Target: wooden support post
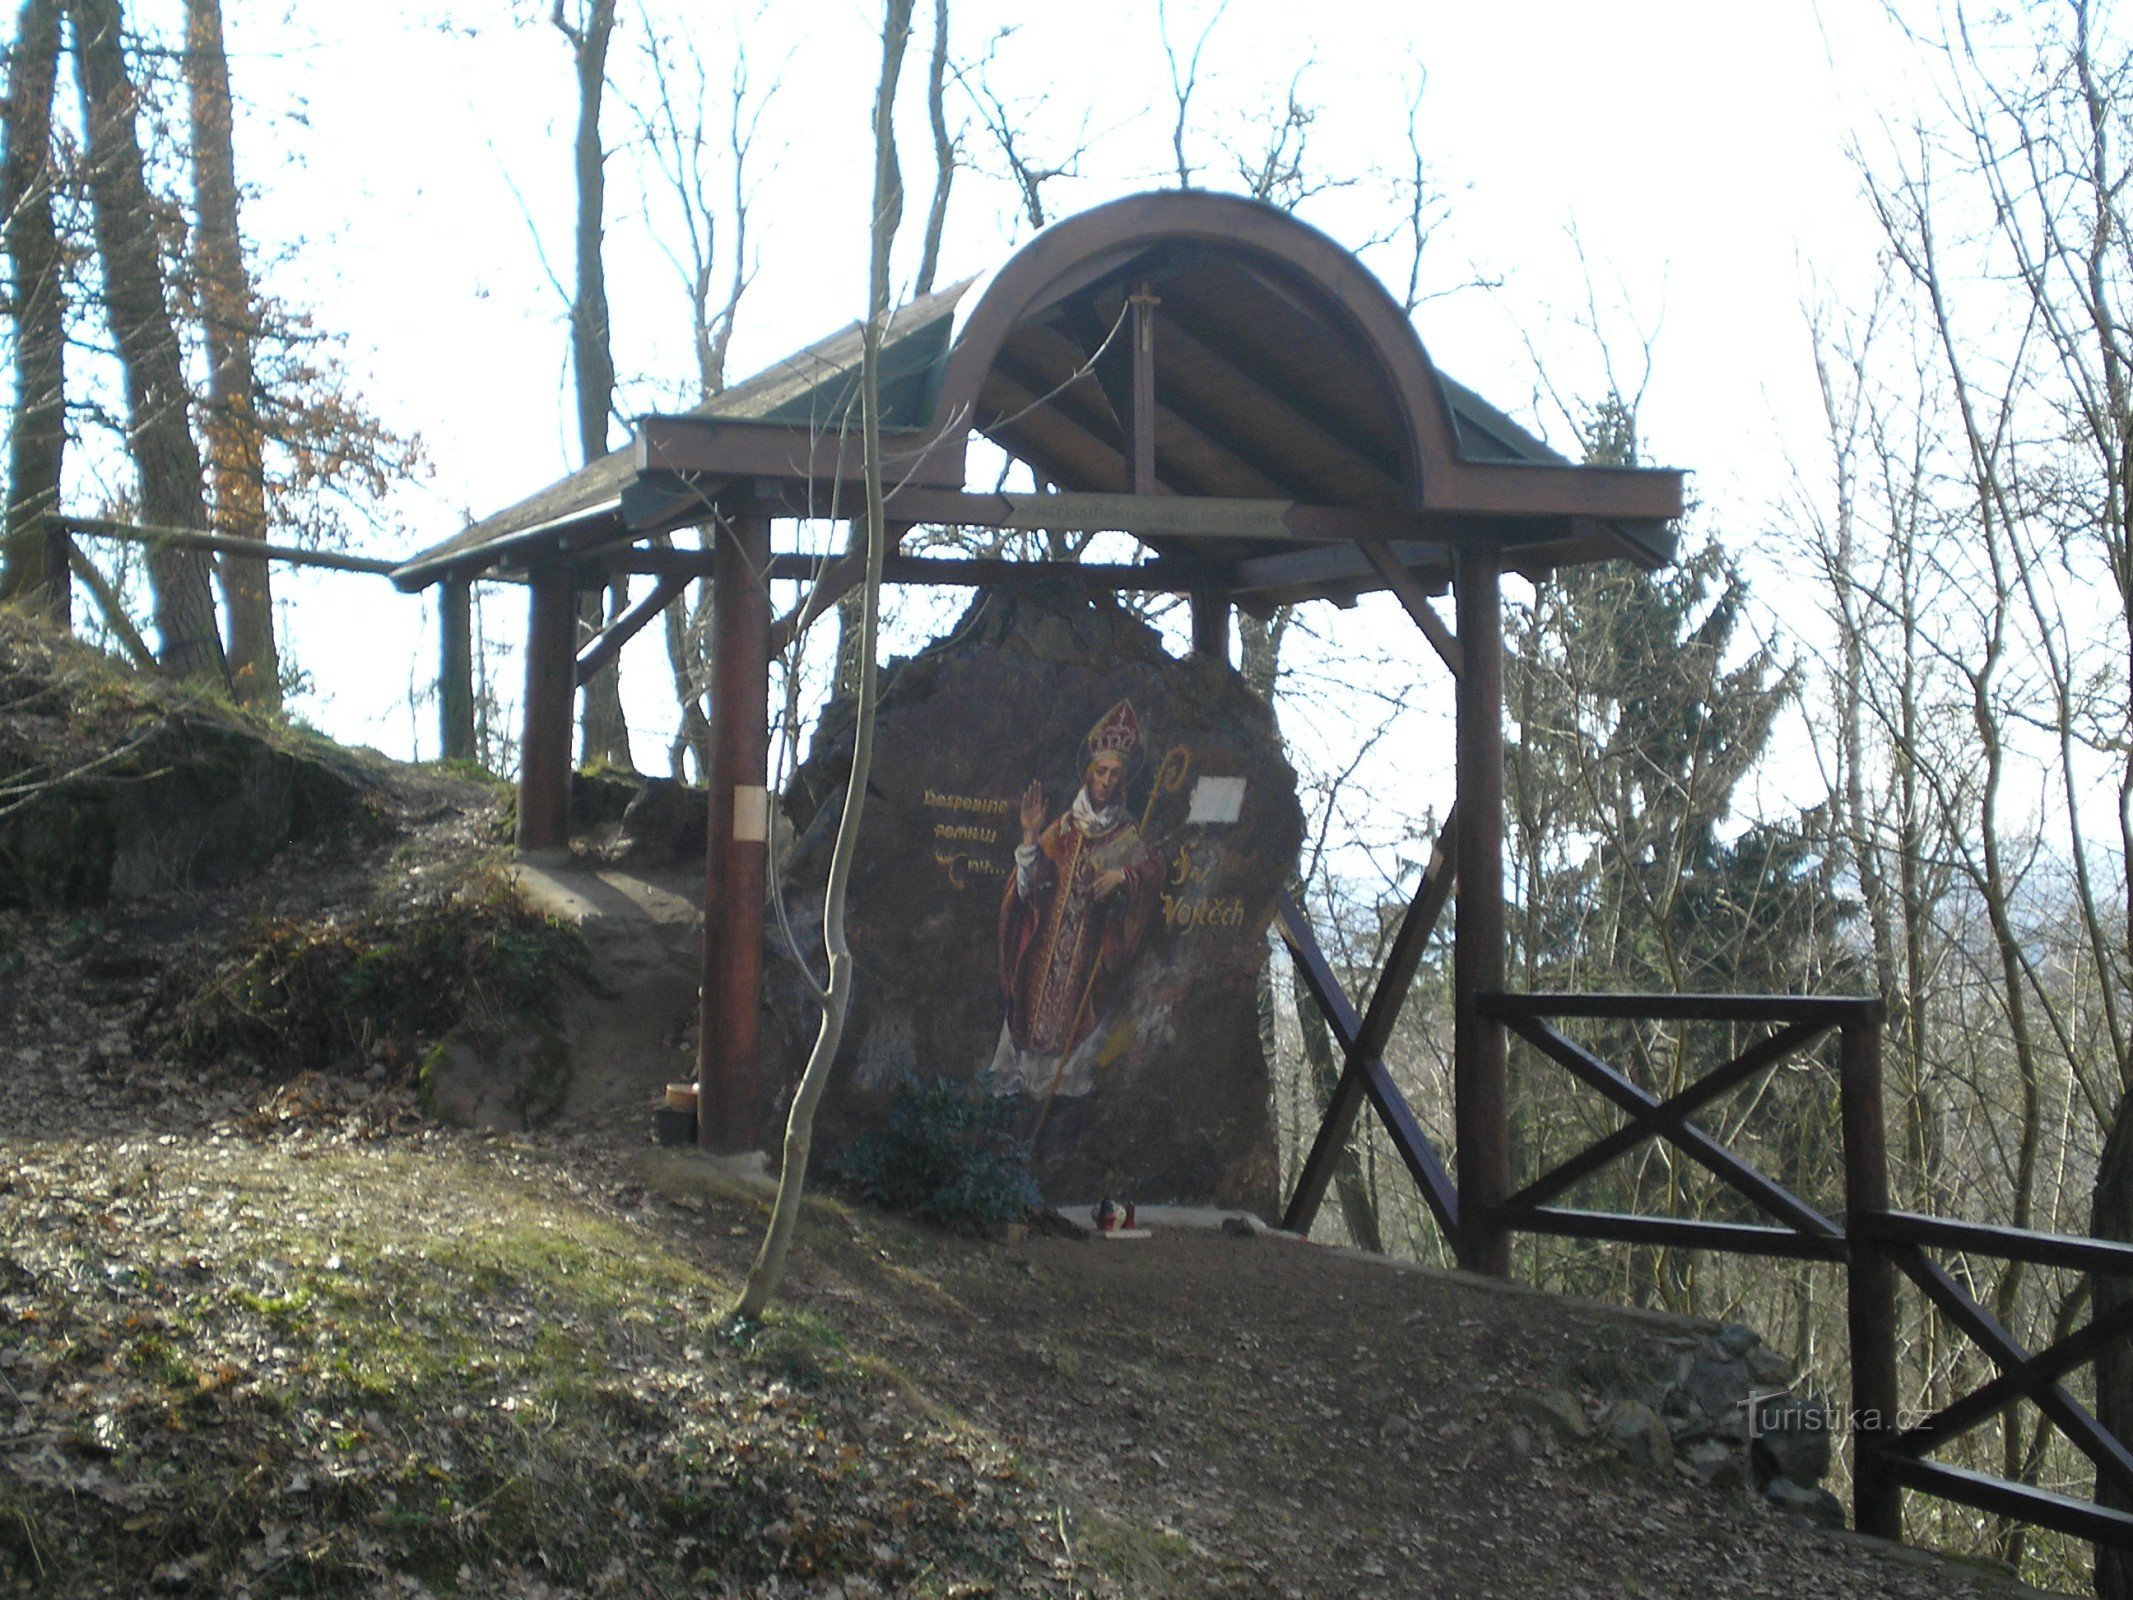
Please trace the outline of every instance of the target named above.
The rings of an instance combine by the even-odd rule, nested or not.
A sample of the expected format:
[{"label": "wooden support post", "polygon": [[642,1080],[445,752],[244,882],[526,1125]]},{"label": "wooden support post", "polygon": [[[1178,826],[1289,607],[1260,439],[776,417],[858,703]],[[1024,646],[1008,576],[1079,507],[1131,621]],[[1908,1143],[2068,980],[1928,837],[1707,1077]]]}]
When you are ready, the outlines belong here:
[{"label": "wooden support post", "polygon": [[471,604],[472,583],[468,577],[454,575],[438,585],[441,643],[439,694],[442,756],[444,760],[470,762],[475,759],[475,730]]},{"label": "wooden support post", "polygon": [[1881,1447],[1898,1433],[1899,1402],[1894,1267],[1886,1249],[1874,1239],[1873,1220],[1889,1211],[1879,1023],[1851,1020],[1841,1029],[1840,1104],[1845,1159],[1848,1322],[1850,1344],[1855,1527],[1861,1532],[1900,1542],[1903,1533],[1899,1484]]},{"label": "wooden support post", "polygon": [[1456,684],[1457,889],[1454,958],[1455,1014],[1454,1061],[1457,1183],[1461,1214],[1460,1265],[1470,1271],[1505,1277],[1509,1270],[1509,1236],[1496,1211],[1509,1192],[1507,1046],[1503,1026],[1481,1014],[1478,998],[1501,989],[1504,979],[1502,653],[1499,552],[1492,546],[1461,545],[1454,552],[1454,581],[1461,668]]},{"label": "wooden support post", "polygon": [[568,851],[574,710],[575,585],[567,570],[552,566],[531,573],[516,842],[521,853]]},{"label": "wooden support post", "polygon": [[715,531],[710,754],[703,960],[698,1067],[700,1145],[728,1154],[757,1147],[760,988],[770,803],[767,789],[769,592],[770,525],[767,519],[743,518]]},{"label": "wooden support post", "polygon": [[1229,657],[1230,627],[1230,605],[1226,594],[1213,591],[1195,589],[1190,594],[1193,653],[1211,656],[1226,662]]},{"label": "wooden support post", "polygon": [[1156,411],[1155,365],[1155,311],[1160,302],[1144,280],[1130,297],[1131,381],[1129,416],[1126,420],[1128,440],[1128,491],[1139,496],[1157,493],[1155,429]]}]

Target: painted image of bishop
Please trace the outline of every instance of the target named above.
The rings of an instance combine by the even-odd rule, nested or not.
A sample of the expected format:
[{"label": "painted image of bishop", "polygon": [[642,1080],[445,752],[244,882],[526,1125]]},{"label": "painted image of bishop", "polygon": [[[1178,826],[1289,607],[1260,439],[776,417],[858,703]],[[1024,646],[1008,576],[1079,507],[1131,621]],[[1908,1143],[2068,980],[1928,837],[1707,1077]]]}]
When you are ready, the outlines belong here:
[{"label": "painted image of bishop", "polygon": [[1127,808],[1127,787],[1143,753],[1143,732],[1131,702],[1122,699],[1085,736],[1082,782],[1070,806],[1048,822],[1044,787],[1032,780],[1019,801],[1021,840],[1003,896],[999,922],[999,970],[1006,1016],[990,1068],[997,1096],[1026,1098],[1023,1127],[1041,1131],[1041,1154],[1061,1155],[1075,1148],[1094,1084],[1097,1059],[1133,956],[1152,920],[1163,869]]}]

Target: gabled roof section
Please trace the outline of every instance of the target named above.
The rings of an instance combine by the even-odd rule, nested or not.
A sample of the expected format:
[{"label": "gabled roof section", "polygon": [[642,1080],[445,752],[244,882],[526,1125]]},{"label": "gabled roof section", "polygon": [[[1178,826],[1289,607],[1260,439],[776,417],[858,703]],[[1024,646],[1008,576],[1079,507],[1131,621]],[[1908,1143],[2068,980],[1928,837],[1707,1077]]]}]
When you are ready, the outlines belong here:
[{"label": "gabled roof section", "polygon": [[[402,587],[423,587],[454,570],[515,563],[527,549],[554,541],[558,547],[583,547],[628,536],[623,497],[639,476],[634,445],[617,450],[514,504],[477,521],[452,538],[422,552],[395,575]],[[855,430],[861,327],[856,321],[690,409],[685,416],[833,430],[848,424]],[[975,280],[967,280],[910,303],[894,314],[883,352],[885,425],[909,428],[923,424],[936,397],[955,306]]]},{"label": "gabled roof section", "polygon": [[[1442,558],[1460,541],[1494,542],[1532,569],[1625,555],[1649,565],[1668,559],[1683,492],[1680,472],[1577,466],[1469,389],[1437,372],[1404,312],[1353,254],[1287,213],[1238,197],[1170,190],[1114,202],[1047,227],[986,276],[927,296],[895,313],[883,348],[884,425],[910,520],[986,521],[985,497],[963,493],[963,444],[973,432],[992,440],[1086,519],[1116,513],[1158,553],[1219,565],[1318,554],[1280,572],[1372,572],[1375,562],[1323,560],[1327,542],[1367,537]],[[395,579],[413,589],[451,573],[559,559],[598,563],[637,539],[702,520],[711,504],[818,508],[817,487],[855,479],[860,328],[855,322],[681,416],[643,419],[636,443],[477,523],[401,568]],[[1149,515],[1150,495],[1206,501],[1208,519]],[[1307,575],[1279,591],[1286,597],[1353,594],[1351,577],[1319,590]],[[1134,495],[1134,439],[1152,454],[1152,480]],[[1043,514],[1043,496],[1019,498],[1013,527]],[[1134,350],[1135,318],[1151,330],[1146,348]],[[1222,506],[1235,507],[1237,532],[1222,533]],[[1301,514],[1257,517],[1255,509],[1282,505]]]}]

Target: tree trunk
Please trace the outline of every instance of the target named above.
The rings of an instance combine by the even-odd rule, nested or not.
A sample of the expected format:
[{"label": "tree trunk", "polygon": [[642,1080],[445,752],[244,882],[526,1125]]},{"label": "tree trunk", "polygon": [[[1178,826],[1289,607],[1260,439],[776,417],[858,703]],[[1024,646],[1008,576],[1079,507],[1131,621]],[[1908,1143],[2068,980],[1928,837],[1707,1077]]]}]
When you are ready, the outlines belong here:
[{"label": "tree trunk", "polygon": [[893,106],[914,0],[886,0],[882,69],[873,116],[876,171],[870,227],[870,285],[868,315],[863,327],[861,389],[864,449],[866,576],[860,590],[864,602],[852,763],[825,890],[823,929],[829,976],[820,1029],[792,1103],[783,1144],[779,1188],[764,1242],[735,1309],[736,1318],[760,1319],[780,1283],[804,1193],[814,1114],[839,1048],[851,998],[855,967],[845,929],[845,895],[856,848],[871,763],[878,681],[876,634],[883,568],[888,542],[880,445],[879,341],[888,321],[890,253],[902,212],[902,187],[893,143]]},{"label": "tree trunk", "polygon": [[[130,445],[139,480],[141,518],[151,525],[192,529],[206,528],[200,454],[190,430],[188,387],[157,254],[154,207],[146,185],[136,125],[137,98],[125,59],[120,0],[67,0],[74,22],[74,42],[84,119],[88,130],[89,184],[108,320],[125,376]],[[205,558],[195,553],[150,547],[149,561],[162,666],[180,676],[228,681]]]},{"label": "tree trunk", "polygon": [[70,622],[70,585],[67,535],[44,520],[59,509],[64,432],[64,270],[57,240],[52,201],[51,116],[61,44],[60,0],[23,0],[9,72],[5,120],[5,164],[0,183],[15,330],[15,407],[8,431],[9,493],[0,558],[0,601],[26,601],[65,626]]},{"label": "tree trunk", "polygon": [[[239,228],[239,196],[232,143],[233,110],[220,0],[186,0],[187,38],[185,59],[195,192],[194,271],[209,367],[209,398],[203,428],[212,491],[212,528],[216,534],[263,541],[269,536],[263,434],[254,403],[253,339],[257,316]],[[261,557],[224,554],[219,567],[228,622],[228,664],[235,696],[243,703],[278,709],[282,700],[268,561]]]},{"label": "tree trunk", "polygon": [[949,0],[935,0],[933,37],[928,76],[928,114],[933,139],[935,180],[924,233],[921,260],[914,286],[914,295],[924,296],[933,290],[957,157],[956,146],[947,126],[944,89],[948,68]]},{"label": "tree trunk", "polygon": [[[581,460],[588,465],[606,455],[615,381],[604,267],[604,155],[599,126],[605,87],[605,67],[616,14],[615,0],[585,0],[581,22],[573,24],[565,13],[566,0],[556,0],[552,20],[573,46],[578,89],[578,121],[573,152],[577,204],[574,231],[575,286],[570,315],[570,337]],[[600,670],[583,688],[582,757],[586,762],[635,771],[619,687],[619,662]],[[627,580],[602,590],[589,587],[580,598],[580,627],[588,636],[628,608]]]}]

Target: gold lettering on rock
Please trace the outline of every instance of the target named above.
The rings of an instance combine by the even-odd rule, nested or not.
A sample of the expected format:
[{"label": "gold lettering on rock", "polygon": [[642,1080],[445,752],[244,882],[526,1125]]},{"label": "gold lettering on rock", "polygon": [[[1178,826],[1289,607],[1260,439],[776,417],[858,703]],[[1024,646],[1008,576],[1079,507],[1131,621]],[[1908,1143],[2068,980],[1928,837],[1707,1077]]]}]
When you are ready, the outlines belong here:
[{"label": "gold lettering on rock", "polygon": [[1164,893],[1160,895],[1161,912],[1166,925],[1184,932],[1210,927],[1218,928],[1241,927],[1244,921],[1244,907],[1240,896],[1210,896],[1189,899]]},{"label": "gold lettering on rock", "polygon": [[1005,816],[1015,813],[1018,802],[1005,798],[948,794],[928,789],[923,792],[923,805],[927,808]]},{"label": "gold lettering on rock", "polygon": [[944,869],[952,888],[960,891],[969,888],[971,878],[1004,878],[1008,870],[1006,866],[960,850],[936,849],[934,858],[937,865]]}]

